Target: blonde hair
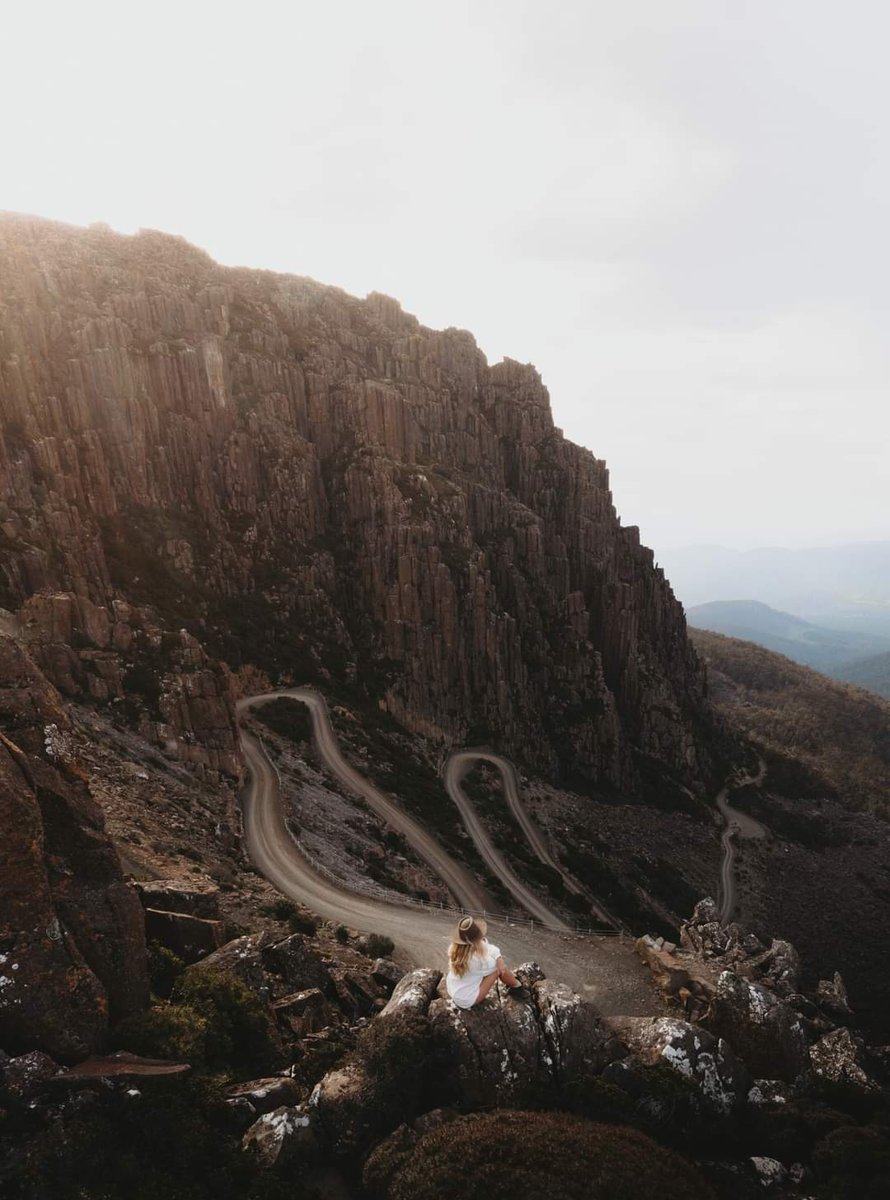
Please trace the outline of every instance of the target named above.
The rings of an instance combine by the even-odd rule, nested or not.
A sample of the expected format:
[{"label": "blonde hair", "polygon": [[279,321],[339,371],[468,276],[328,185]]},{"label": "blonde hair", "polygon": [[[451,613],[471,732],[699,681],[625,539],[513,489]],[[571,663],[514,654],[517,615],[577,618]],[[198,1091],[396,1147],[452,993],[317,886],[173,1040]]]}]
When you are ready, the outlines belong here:
[{"label": "blonde hair", "polygon": [[484,921],[477,921],[468,916],[460,921],[449,949],[449,961],[451,969],[456,975],[461,976],[466,973],[471,955],[475,952],[481,952],[481,944],[485,937],[487,926]]}]

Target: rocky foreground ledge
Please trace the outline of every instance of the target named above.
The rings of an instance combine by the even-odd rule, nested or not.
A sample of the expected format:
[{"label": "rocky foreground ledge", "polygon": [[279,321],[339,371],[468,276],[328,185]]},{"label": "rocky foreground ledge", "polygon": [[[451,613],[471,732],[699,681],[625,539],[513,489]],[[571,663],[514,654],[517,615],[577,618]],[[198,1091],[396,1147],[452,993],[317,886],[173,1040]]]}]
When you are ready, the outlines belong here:
[{"label": "rocky foreground ledge", "polygon": [[[280,1106],[258,1118],[243,1138],[269,1167],[322,1155],[355,1160],[388,1134],[402,1146],[458,1113],[494,1108],[570,1107],[584,1089],[617,1087],[630,1095],[649,1088],[652,1106],[678,1103],[669,1083],[698,1114],[745,1124],[752,1110],[769,1111],[804,1101],[854,1106],[877,1100],[890,1079],[888,1049],[867,1046],[855,1032],[842,980],[821,981],[813,994],[801,993],[798,955],[787,942],[765,943],[735,927],[721,928],[714,903],[706,899],[683,928],[681,946],[644,936],[637,945],[665,996],[665,1015],[656,1017],[603,1017],[591,1004],[529,962],[516,971],[525,987],[514,993],[498,985],[485,1005],[462,1011],[446,997],[440,972],[421,968],[404,977],[373,1024],[376,1053],[355,1056],[325,1074],[302,1104]],[[779,1194],[803,1195],[808,1172],[803,1164],[761,1155],[724,1167],[731,1172],[744,1171]],[[393,1056],[412,1059],[410,1087],[393,1061],[395,1079],[388,1073],[379,1045],[390,1041]]]}]

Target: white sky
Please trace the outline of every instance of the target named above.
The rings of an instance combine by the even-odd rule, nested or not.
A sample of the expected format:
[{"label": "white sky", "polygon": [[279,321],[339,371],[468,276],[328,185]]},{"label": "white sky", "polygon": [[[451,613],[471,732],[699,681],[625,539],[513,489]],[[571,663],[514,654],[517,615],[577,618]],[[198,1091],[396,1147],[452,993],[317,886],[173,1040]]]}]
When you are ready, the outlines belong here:
[{"label": "white sky", "polygon": [[570,0],[547,4],[513,0],[340,0],[242,3],[0,0],[0,207],[81,223],[102,220],[123,231],[152,226],[184,235],[223,262],[294,271],[355,292],[385,291],[430,325],[469,327],[491,360],[507,355],[536,364],[549,385],[557,424],[609,462],[618,510],[657,551],[681,543],[804,544],[889,535],[890,359],[886,328],[890,305],[889,10],[882,0]]}]

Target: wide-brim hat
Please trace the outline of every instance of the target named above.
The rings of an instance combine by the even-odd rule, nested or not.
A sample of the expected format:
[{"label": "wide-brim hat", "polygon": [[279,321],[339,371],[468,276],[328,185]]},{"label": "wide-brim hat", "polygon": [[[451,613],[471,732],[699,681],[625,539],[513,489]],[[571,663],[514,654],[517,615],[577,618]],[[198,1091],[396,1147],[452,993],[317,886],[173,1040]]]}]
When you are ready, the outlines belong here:
[{"label": "wide-brim hat", "polygon": [[452,941],[459,944],[462,943],[467,944],[464,935],[466,931],[461,929],[461,925],[468,921],[472,921],[479,929],[483,937],[487,932],[487,923],[485,919],[481,917],[468,916],[463,918],[453,930]]}]

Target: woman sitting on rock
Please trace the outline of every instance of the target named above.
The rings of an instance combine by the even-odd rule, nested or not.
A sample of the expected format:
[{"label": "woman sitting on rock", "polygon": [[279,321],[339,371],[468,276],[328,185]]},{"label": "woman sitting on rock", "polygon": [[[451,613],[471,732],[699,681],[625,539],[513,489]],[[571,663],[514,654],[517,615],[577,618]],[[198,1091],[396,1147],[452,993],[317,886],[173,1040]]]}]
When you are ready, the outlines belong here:
[{"label": "woman sitting on rock", "polygon": [[467,1009],[483,1001],[497,980],[502,980],[509,988],[522,988],[519,979],[507,968],[499,948],[486,940],[487,925],[485,921],[467,916],[462,919],[455,930],[454,937],[449,949],[449,971],[446,978],[446,987],[449,995],[456,1006]]}]

